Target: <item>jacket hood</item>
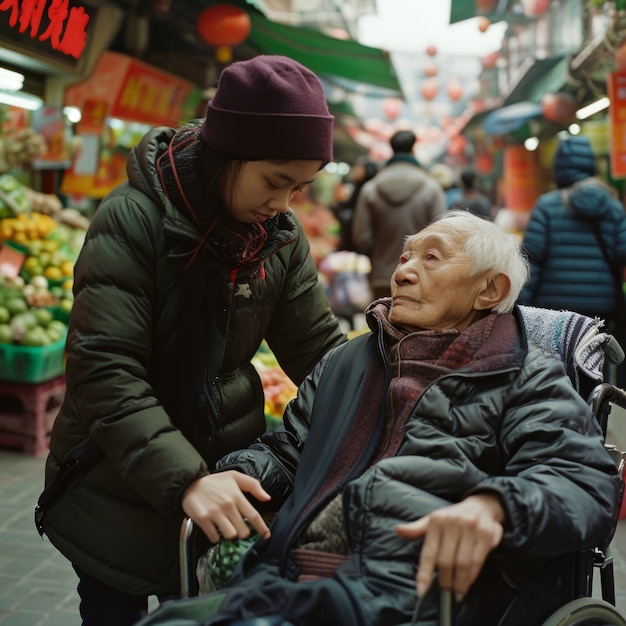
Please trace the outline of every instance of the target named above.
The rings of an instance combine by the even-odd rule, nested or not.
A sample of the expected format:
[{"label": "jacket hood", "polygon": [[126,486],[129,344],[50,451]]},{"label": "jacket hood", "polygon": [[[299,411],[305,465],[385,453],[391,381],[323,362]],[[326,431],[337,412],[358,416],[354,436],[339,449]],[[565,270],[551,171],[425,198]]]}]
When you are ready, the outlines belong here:
[{"label": "jacket hood", "polygon": [[595,161],[591,145],[588,138],[583,136],[574,136],[561,141],[555,153],[553,165],[555,182],[559,188],[567,187],[579,181],[595,175]]},{"label": "jacket hood", "polygon": [[175,134],[175,129],[164,127],[157,127],[148,131],[135,147],[131,150],[126,166],[127,175],[130,183],[136,188],[162,206],[167,206],[166,195],[162,189],[157,170],[156,161],[164,145],[168,145]]},{"label": "jacket hood", "polygon": [[613,211],[615,200],[609,188],[601,180],[594,178],[589,178],[571,186],[569,189],[565,189],[561,191],[568,199],[567,204],[582,218],[588,220],[596,220],[601,219]]},{"label": "jacket hood", "polygon": [[[427,180],[427,175],[418,178],[414,174],[415,171],[422,171],[415,164],[399,161],[391,164],[382,169],[371,182],[376,188],[381,197],[392,207],[402,205],[423,188]],[[411,170],[411,176],[407,178],[406,174],[407,170]]]}]

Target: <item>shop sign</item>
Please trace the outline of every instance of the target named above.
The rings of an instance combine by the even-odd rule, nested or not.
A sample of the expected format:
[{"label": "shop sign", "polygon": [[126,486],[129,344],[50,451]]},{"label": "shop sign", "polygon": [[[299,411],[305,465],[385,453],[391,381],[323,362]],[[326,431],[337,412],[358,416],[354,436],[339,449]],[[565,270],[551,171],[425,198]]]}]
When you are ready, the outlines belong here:
[{"label": "shop sign", "polygon": [[112,107],[110,116],[125,119],[136,120],[157,125],[165,122],[172,124],[179,118],[182,107],[189,93],[190,87],[189,83],[177,80],[151,68],[131,61],[129,64],[117,98]]},{"label": "shop sign", "polygon": [[66,69],[76,69],[85,51],[91,26],[97,9],[90,5],[84,4],[76,0],[0,0],[0,42],[3,46],[12,48],[18,52],[37,57]]},{"label": "shop sign", "polygon": [[90,77],[68,87],[65,93],[65,104],[79,107],[85,109],[91,125],[102,127],[102,115],[129,121],[134,121],[157,126],[177,126],[183,118],[186,103],[194,89],[191,83],[120,53],[105,51],[100,57]]},{"label": "shop sign", "polygon": [[609,111],[611,147],[610,152],[610,158],[611,174],[614,179],[626,178],[626,72],[610,73],[608,84],[608,95],[611,101]]}]

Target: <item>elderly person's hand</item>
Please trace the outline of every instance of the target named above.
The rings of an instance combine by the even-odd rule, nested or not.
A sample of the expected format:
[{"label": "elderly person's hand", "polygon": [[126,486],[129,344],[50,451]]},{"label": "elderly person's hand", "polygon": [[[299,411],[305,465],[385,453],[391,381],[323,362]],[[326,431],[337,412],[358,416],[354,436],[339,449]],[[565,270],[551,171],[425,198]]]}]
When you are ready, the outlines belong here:
[{"label": "elderly person's hand", "polygon": [[182,495],[182,509],[203,531],[211,542],[216,543],[220,541],[220,532],[224,539],[246,538],[250,536],[250,525],[262,538],[269,538],[270,532],[262,516],[247,498],[245,492],[260,501],[268,501],[272,498],[261,486],[260,481],[237,471],[231,470],[205,476],[194,481]]},{"label": "elderly person's hand", "polygon": [[400,536],[415,539],[424,537],[416,579],[417,595],[424,596],[430,587],[434,572],[437,571],[439,584],[442,589],[453,591],[458,602],[463,598],[477,577],[489,553],[498,546],[502,538],[505,513],[498,497],[491,494],[482,493],[473,495],[456,504],[442,508],[414,522],[397,525],[396,530]]}]

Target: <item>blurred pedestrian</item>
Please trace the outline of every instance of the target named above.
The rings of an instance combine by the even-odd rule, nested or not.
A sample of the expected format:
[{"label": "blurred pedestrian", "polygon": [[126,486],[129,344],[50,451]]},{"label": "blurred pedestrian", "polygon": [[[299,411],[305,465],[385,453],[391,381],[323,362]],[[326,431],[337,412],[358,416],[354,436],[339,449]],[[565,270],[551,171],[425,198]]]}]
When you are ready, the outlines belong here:
[{"label": "blurred pedestrian", "polygon": [[[626,263],[626,213],[610,187],[596,176],[595,158],[588,137],[574,136],[561,141],[554,155],[553,174],[557,188],[540,196],[533,210],[523,238],[523,245],[529,257],[532,269],[530,281],[520,295],[520,303],[551,309],[565,309],[605,319],[609,328],[624,346],[624,298],[622,290],[623,268]],[[626,384],[623,369],[620,365],[617,383],[623,388]]]},{"label": "blurred pedestrian", "polygon": [[374,177],[378,171],[378,165],[366,157],[360,157],[355,163],[351,170],[350,175],[352,186],[348,197],[346,200],[338,202],[331,208],[340,226],[340,240],[336,250],[357,252],[359,251],[353,240],[352,233],[352,226],[356,202],[363,185]]},{"label": "blurred pedestrian", "polygon": [[439,183],[422,168],[413,153],[416,137],[412,131],[404,130],[396,132],[391,138],[390,144],[394,154],[374,177],[364,185],[357,200],[352,231],[354,242],[359,249],[370,256],[372,267],[370,279],[374,299],[390,296],[390,280],[402,251],[406,235],[416,234],[446,209],[445,195]]},{"label": "blurred pedestrian", "polygon": [[479,189],[478,174],[470,168],[463,171],[460,176],[462,195],[454,204],[481,217],[489,218],[493,217],[492,209],[493,209],[491,200]]},{"label": "blurred pedestrian", "polygon": [[461,197],[462,193],[462,189],[459,187],[454,170],[451,167],[444,163],[436,163],[430,168],[429,173],[441,186],[444,191],[446,202],[446,208],[449,209],[456,204]]},{"label": "blurred pedestrian", "polygon": [[[250,443],[266,430],[262,382],[251,361],[264,338],[287,375],[298,385],[327,351],[346,340],[331,310],[302,228],[289,203],[332,158],[333,123],[320,81],[309,69],[283,56],[259,56],[224,68],[205,117],[175,129],[161,127],[150,130],[131,153],[127,167],[128,180],[104,198],[93,219],[75,269],[74,294],[67,345],[67,392],[52,432],[37,526],[73,564],[79,578],[80,610],[84,626],[131,626],[146,612],[149,595],[165,599],[180,593],[178,541],[182,521],[186,515],[200,525],[212,502],[205,483],[221,455]],[[249,485],[242,487],[258,497],[259,490]]]}]

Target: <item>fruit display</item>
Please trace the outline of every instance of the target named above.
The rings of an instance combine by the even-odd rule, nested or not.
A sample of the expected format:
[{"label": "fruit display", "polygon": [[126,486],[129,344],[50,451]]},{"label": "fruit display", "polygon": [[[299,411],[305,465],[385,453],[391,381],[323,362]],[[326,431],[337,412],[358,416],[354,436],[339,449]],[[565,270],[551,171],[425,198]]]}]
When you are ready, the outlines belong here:
[{"label": "fruit display", "polygon": [[[23,279],[28,283],[31,278],[40,276],[46,278],[51,286],[59,287],[73,278],[74,263],[83,244],[87,225],[85,218],[73,209],[63,209],[59,199],[49,194],[41,194],[22,185],[10,175],[2,175],[0,179],[0,243],[18,250],[25,257],[19,270]],[[69,299],[59,292],[56,299],[65,300]],[[62,304],[66,307],[67,301]]]},{"label": "fruit display", "polygon": [[29,211],[31,207],[29,199],[25,191],[25,187],[12,175],[6,174],[0,177],[0,218],[16,216]]},{"label": "fruit display", "polygon": [[9,132],[4,132],[2,137],[0,137],[0,171],[5,171],[11,168],[30,163],[45,153],[47,146],[44,136],[36,132],[31,128],[22,128]]},{"label": "fruit display", "polygon": [[273,425],[276,420],[280,420],[286,406],[296,395],[297,387],[285,373],[279,365],[274,355],[264,342],[251,361],[253,365],[259,374],[263,387],[265,398],[265,414],[269,425]]},{"label": "fruit display", "polygon": [[0,276],[0,344],[7,344],[32,347],[37,346],[46,346],[64,340],[67,330],[67,324],[59,318],[58,307],[58,299],[50,290],[46,280],[42,277],[34,277],[30,283],[25,283],[21,277],[10,279]]}]

